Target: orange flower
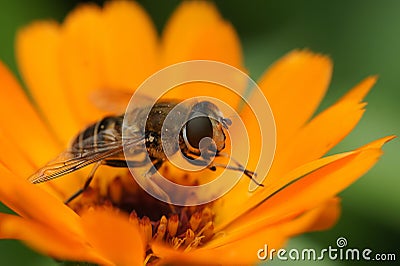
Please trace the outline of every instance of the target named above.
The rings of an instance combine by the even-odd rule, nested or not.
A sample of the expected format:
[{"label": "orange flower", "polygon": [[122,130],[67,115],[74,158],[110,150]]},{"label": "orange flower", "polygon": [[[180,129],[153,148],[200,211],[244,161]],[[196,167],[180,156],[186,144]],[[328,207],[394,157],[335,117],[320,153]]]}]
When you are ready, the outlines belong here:
[{"label": "orange flower", "polygon": [[[96,182],[69,207],[62,202],[81,186],[83,173],[75,173],[37,186],[26,182],[26,178],[67,147],[67,143],[78,131],[105,114],[93,102],[92,95],[99,91],[115,90],[129,92],[155,71],[173,63],[194,59],[208,59],[220,61],[244,70],[238,38],[232,26],[221,18],[214,6],[207,2],[186,2],[180,5],[168,22],[161,38],[157,36],[156,31],[146,13],[134,2],[115,1],[106,4],[103,9],[93,5],[82,5],[70,14],[62,25],[48,21],[35,23],[19,32],[17,40],[17,58],[22,76],[35,102],[31,103],[15,79],[4,65],[0,63],[1,111],[0,200],[17,214],[0,214],[0,237],[18,239],[42,253],[61,260],[90,262],[107,265],[126,265],[178,263],[195,263],[248,264],[257,262],[257,250],[267,243],[270,248],[280,248],[291,236],[305,232],[329,228],[339,218],[340,200],[335,196],[371,168],[382,154],[381,147],[390,137],[380,139],[355,150],[321,158],[326,153],[352,130],[364,112],[363,98],[376,81],[375,76],[365,79],[336,103],[310,120],[325,93],[331,77],[332,66],[329,58],[306,51],[291,52],[273,65],[262,77],[259,84],[270,104],[276,120],[277,132],[277,145],[276,156],[263,188],[258,189],[255,193],[247,193],[247,182],[241,182],[221,199],[201,207],[185,207],[174,213],[167,206],[148,196],[136,186],[125,170],[105,169],[96,174]],[[244,108],[241,114],[252,139],[252,153],[259,153],[259,136],[254,133],[258,125],[250,109]],[[254,169],[257,160],[251,159],[247,168]],[[258,100],[253,98],[249,101],[256,105]],[[184,98],[191,96],[187,93],[179,96]]]}]

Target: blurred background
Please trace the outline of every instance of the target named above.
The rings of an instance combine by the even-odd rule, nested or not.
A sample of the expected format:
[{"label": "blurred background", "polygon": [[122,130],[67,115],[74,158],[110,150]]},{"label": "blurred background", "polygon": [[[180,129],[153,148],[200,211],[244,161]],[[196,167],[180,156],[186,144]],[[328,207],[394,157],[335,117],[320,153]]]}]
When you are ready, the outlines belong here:
[{"label": "blurred background", "polygon": [[[356,129],[330,153],[350,150],[378,138],[392,134],[399,135],[400,93],[399,73],[400,69],[400,1],[393,0],[377,1],[372,0],[360,1],[347,1],[343,0],[331,1],[305,0],[260,1],[216,1],[217,6],[224,17],[232,23],[237,30],[242,42],[246,66],[255,80],[262,74],[269,65],[289,51],[296,48],[308,48],[314,51],[330,55],[334,62],[334,70],[332,82],[328,93],[319,110],[326,108],[353,86],[366,76],[373,74],[379,74],[379,82],[367,97],[368,104],[367,111]],[[397,264],[400,260],[400,212],[399,141],[395,139],[384,147],[385,154],[376,166],[366,175],[341,194],[343,209],[341,218],[337,225],[328,231],[306,234],[290,241],[289,248],[314,248],[318,250],[329,246],[336,247],[336,238],[345,237],[348,242],[348,247],[359,248],[369,248],[376,252],[397,254]],[[69,10],[75,7],[81,1],[57,1],[45,0],[29,1],[18,0],[10,1],[0,0],[0,58],[17,74],[13,48],[15,33],[18,28],[34,20],[41,19],[54,19],[61,22]],[[42,257],[16,241],[0,241],[0,265],[58,265],[51,259]],[[149,1],[139,1],[152,17],[159,31],[179,1]],[[324,265],[361,265],[365,262],[333,261],[325,260]],[[272,261],[272,265],[279,265],[284,262]],[[314,264],[311,262],[302,262],[298,264]]]}]

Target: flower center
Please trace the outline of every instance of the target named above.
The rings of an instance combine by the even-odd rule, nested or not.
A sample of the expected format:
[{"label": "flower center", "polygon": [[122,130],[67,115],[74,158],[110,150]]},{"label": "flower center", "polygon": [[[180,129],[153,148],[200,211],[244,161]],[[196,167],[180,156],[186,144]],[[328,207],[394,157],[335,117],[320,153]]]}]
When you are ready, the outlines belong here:
[{"label": "flower center", "polygon": [[[72,209],[79,214],[88,209],[98,207],[115,208],[129,215],[129,221],[137,225],[141,232],[147,244],[153,241],[160,241],[165,243],[176,249],[181,249],[187,251],[202,245],[212,238],[214,234],[214,214],[212,208],[212,203],[199,206],[188,206],[184,207],[171,205],[161,201],[151,196],[140,187],[139,187],[130,174],[128,170],[124,174],[115,176],[104,186],[101,185],[101,177],[95,178],[89,188],[83,192],[80,196],[69,204]],[[149,247],[147,253],[152,254]],[[192,181],[192,185],[196,184],[196,181]]]}]

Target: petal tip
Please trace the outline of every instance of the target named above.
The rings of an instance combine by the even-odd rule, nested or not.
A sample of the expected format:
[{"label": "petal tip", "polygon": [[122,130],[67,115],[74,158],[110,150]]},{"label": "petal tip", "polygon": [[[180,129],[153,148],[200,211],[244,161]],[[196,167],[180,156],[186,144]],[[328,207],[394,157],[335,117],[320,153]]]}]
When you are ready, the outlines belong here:
[{"label": "petal tip", "polygon": [[81,3],[83,4],[78,4],[67,16],[64,20],[63,25],[65,27],[72,22],[77,21],[82,17],[95,15],[101,12],[101,8],[97,5],[93,3]]},{"label": "petal tip", "polygon": [[398,137],[395,135],[391,135],[383,138],[384,143],[382,144],[384,144]]},{"label": "petal tip", "polygon": [[347,100],[361,102],[366,96],[375,84],[377,81],[378,77],[377,75],[373,75],[365,78],[347,93],[343,96],[341,100]]},{"label": "petal tip", "polygon": [[397,137],[396,135],[390,135],[376,140],[365,145],[357,149],[358,151],[366,149],[381,149],[383,146],[385,144]]},{"label": "petal tip", "polygon": [[22,36],[23,36],[32,32],[36,32],[44,30],[58,28],[59,25],[57,21],[53,20],[43,20],[39,21],[35,21],[29,24],[18,29],[17,34],[16,33],[17,40]]},{"label": "petal tip", "polygon": [[302,48],[304,49],[296,49],[288,53],[290,54],[286,55],[295,58],[299,58],[304,60],[308,60],[313,59],[327,65],[328,66],[332,68],[333,67],[333,63],[331,57],[328,55],[321,53],[317,53],[307,48]]},{"label": "petal tip", "polygon": [[204,10],[208,9],[211,10],[216,11],[216,7],[214,3],[210,1],[183,1],[179,7],[179,8],[190,9],[197,9],[201,8]]}]

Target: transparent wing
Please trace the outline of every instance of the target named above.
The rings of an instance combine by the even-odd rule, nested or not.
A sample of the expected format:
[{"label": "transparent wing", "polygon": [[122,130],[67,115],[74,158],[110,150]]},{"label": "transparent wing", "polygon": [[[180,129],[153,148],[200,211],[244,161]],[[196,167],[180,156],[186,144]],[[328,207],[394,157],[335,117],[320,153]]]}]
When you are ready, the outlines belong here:
[{"label": "transparent wing", "polygon": [[[95,106],[100,110],[113,113],[121,113],[125,112],[126,108],[127,108],[133,94],[133,92],[131,92],[120,90],[114,90],[100,89],[92,92],[90,96],[90,99]],[[143,94],[137,95],[136,93],[135,97],[141,101],[142,105],[152,104],[155,100],[153,98]]]},{"label": "transparent wing", "polygon": [[123,156],[124,149],[129,148],[129,151],[133,154],[142,152],[144,145],[144,137],[130,139],[122,141],[122,138],[116,138],[112,141],[104,141],[93,145],[93,136],[84,140],[81,148],[73,147],[69,150],[63,152],[56,158],[41,168],[34,174],[27,179],[31,182],[35,184],[48,181],[75,171],[96,162],[115,156]]}]

